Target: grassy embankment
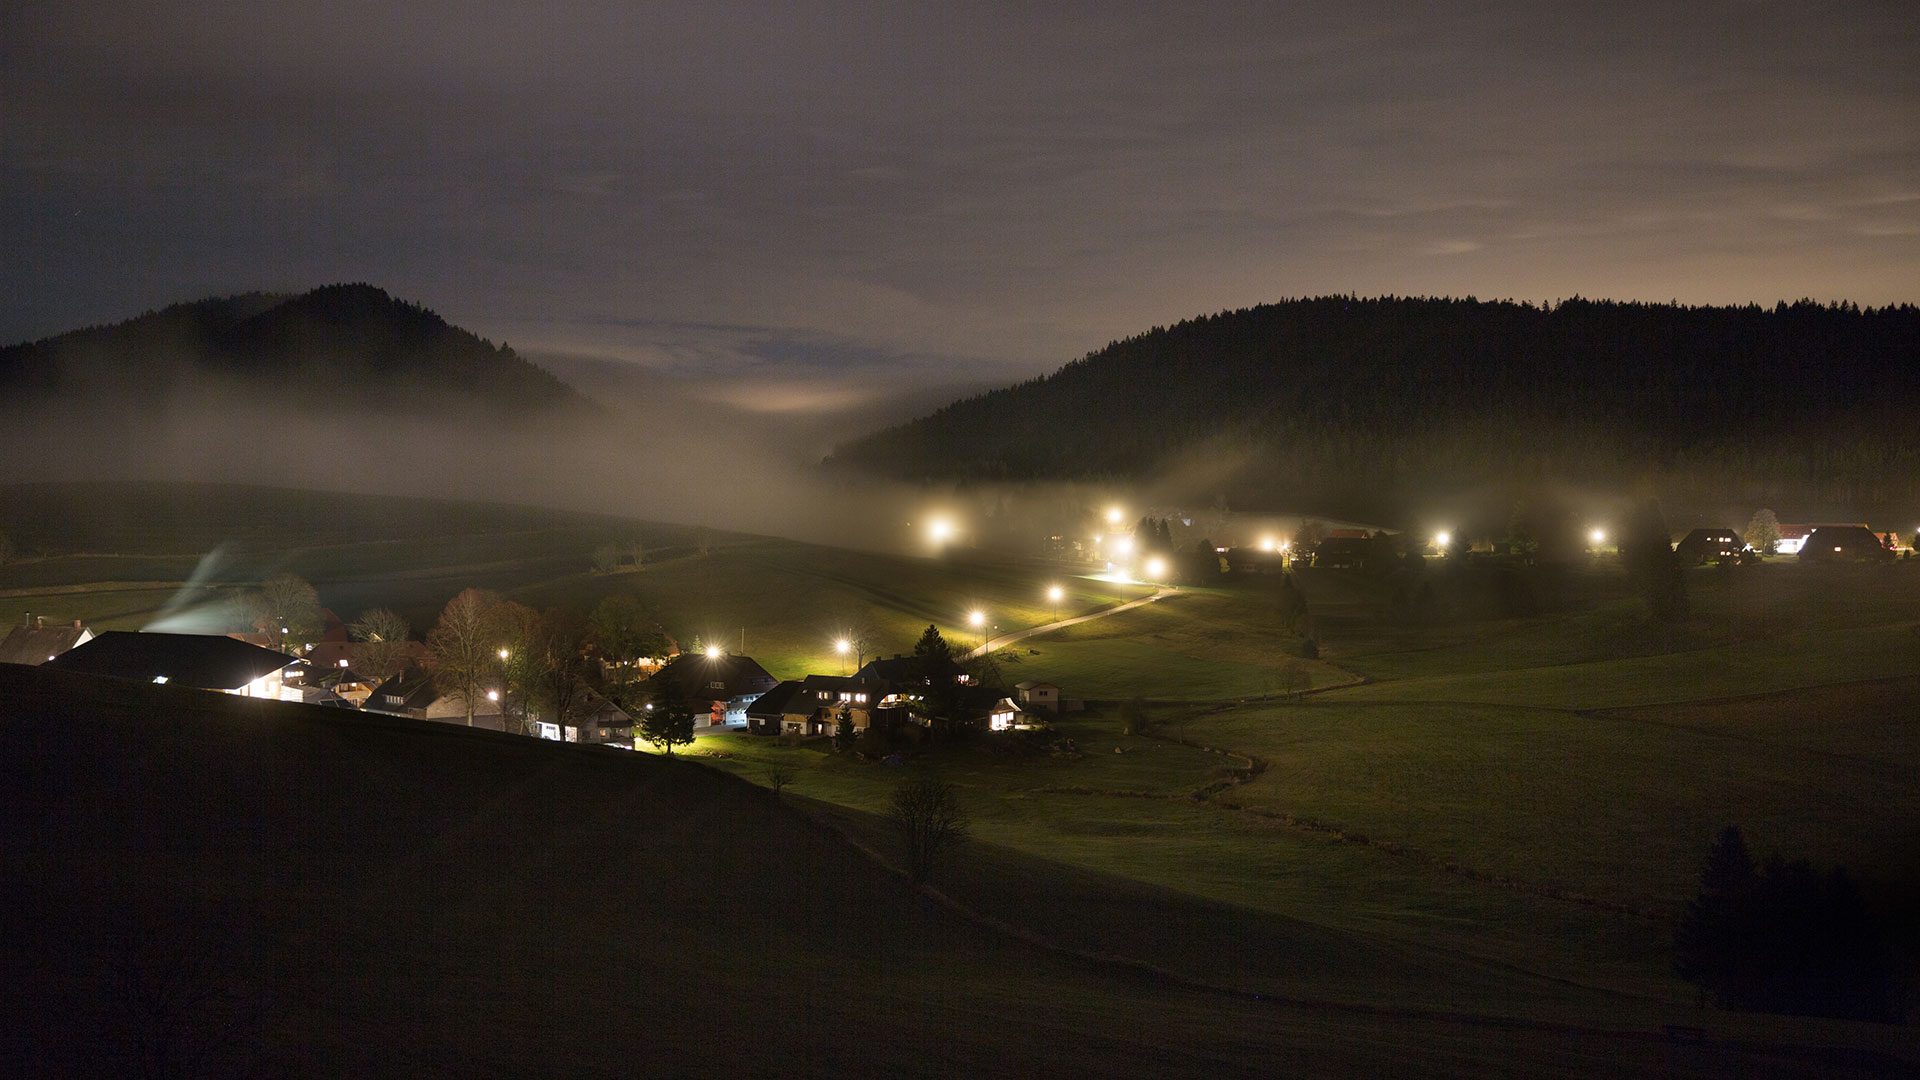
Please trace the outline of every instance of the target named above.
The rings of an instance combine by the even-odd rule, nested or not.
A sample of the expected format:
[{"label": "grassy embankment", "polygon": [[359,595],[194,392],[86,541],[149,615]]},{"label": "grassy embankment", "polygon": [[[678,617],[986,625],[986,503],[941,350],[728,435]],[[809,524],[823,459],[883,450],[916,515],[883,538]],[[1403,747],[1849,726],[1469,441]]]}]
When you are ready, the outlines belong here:
[{"label": "grassy embankment", "polygon": [[[0,671],[0,748],[10,795],[4,867],[11,944],[0,962],[11,995],[0,1044],[39,1075],[386,1075],[1178,1076],[1473,1077],[1495,1074],[1632,1077],[1899,1075],[1914,1059],[1836,1024],[1701,1040],[1575,1024],[1509,1024],[1393,1007],[1340,1008],[1205,991],[1125,965],[1095,964],[986,930],[925,899],[783,801],[693,764],[407,721],[18,668]],[[1399,965],[1329,947],[1299,960],[1399,979]],[[1123,881],[1096,892],[1131,903],[1141,891]],[[1013,864],[988,870],[1010,888]]]}]

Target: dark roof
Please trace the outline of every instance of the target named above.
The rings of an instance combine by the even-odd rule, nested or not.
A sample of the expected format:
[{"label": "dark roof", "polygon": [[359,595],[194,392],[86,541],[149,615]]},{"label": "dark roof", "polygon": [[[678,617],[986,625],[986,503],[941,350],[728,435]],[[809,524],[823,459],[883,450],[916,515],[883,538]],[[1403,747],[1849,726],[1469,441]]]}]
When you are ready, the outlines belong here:
[{"label": "dark roof", "polygon": [[262,676],[295,663],[294,657],[223,636],[115,631],[109,631],[59,656],[48,665],[83,673],[219,690],[237,689]]},{"label": "dark roof", "polygon": [[[408,710],[425,710],[440,696],[430,673],[421,666],[411,666],[380,683],[362,705],[363,710],[405,715]],[[399,697],[400,701],[389,701],[388,697]]]},{"label": "dark roof", "polygon": [[88,630],[76,624],[65,624],[56,626],[26,625],[15,625],[0,643],[0,663],[35,665],[46,663],[50,659],[71,649]]},{"label": "dark roof", "polygon": [[782,681],[750,704],[746,710],[748,717],[777,718],[788,713],[811,712],[811,706],[807,705],[809,699],[803,696],[803,682],[796,680]]},{"label": "dark roof", "polygon": [[918,671],[915,657],[896,656],[890,659],[876,659],[867,663],[857,671],[855,677],[881,680],[892,685],[924,685],[925,681]]},{"label": "dark roof", "polygon": [[678,696],[691,700],[717,700],[764,693],[774,687],[777,681],[760,665],[749,657],[726,653],[711,658],[702,653],[681,655],[664,667],[656,677],[665,680]]}]

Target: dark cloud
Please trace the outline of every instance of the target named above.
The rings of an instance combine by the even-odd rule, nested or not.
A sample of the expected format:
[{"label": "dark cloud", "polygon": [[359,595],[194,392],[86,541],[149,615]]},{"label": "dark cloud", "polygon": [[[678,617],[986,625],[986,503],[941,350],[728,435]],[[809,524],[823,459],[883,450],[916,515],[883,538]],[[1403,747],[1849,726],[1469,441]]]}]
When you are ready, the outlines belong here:
[{"label": "dark cloud", "polygon": [[210,293],[368,279],[497,340],[729,377],[812,377],[839,364],[866,385],[894,365],[959,381],[1022,377],[1149,326],[1217,308],[1333,291],[1766,302],[1805,295],[1880,303],[1920,298],[1920,46],[1907,5],[1884,3],[1161,5],[733,4],[692,5],[443,3],[26,3],[0,15],[0,235],[10,268],[0,292],[0,339],[19,340]]}]

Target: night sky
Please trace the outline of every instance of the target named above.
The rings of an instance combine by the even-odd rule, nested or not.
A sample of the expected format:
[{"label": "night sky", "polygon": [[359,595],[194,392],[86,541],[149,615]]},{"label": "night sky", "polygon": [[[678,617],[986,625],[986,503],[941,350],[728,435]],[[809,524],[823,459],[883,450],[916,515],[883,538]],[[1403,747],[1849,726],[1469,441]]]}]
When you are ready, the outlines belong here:
[{"label": "night sky", "polygon": [[1294,296],[1338,292],[1771,303],[1806,296],[1874,304],[1920,300],[1920,26],[1911,3],[1385,4],[930,4],[336,3],[105,3],[29,0],[0,7],[0,342],[19,341],[206,295],[364,279],[522,351],[562,350],[636,360],[673,371],[995,379],[1039,373],[1117,338],[1196,314]]}]

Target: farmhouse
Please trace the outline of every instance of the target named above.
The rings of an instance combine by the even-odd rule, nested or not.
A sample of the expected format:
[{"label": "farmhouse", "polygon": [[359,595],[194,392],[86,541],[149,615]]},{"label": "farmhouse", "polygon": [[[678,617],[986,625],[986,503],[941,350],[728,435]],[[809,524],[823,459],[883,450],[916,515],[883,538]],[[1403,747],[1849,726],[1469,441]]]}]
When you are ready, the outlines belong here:
[{"label": "farmhouse", "polygon": [[118,631],[109,631],[46,662],[63,670],[163,684],[188,686],[250,697],[292,701],[303,699],[298,687],[285,684],[284,671],[296,662],[293,657],[222,636]]},{"label": "farmhouse", "polygon": [[664,681],[672,696],[687,703],[694,711],[696,725],[714,726],[747,724],[747,708],[762,695],[774,688],[777,682],[765,669],[750,657],[726,653],[716,655],[683,654],[665,666],[655,677]]},{"label": "farmhouse", "polygon": [[859,676],[812,675],[778,684],[745,710],[749,731],[756,734],[796,734],[810,736],[833,734],[841,710],[846,710],[855,729],[862,732],[876,722],[885,725],[894,721],[904,721],[906,714],[903,700],[891,694],[888,682]]},{"label": "farmhouse", "polygon": [[65,652],[92,639],[95,635],[77,619],[70,624],[47,626],[44,618],[28,614],[22,624],[14,626],[0,643],[0,662],[33,666],[45,663]]},{"label": "farmhouse", "polygon": [[983,722],[989,731],[1004,731],[1043,726],[1045,721],[1043,716],[1025,710],[1010,697],[1000,697],[991,704],[982,715],[974,717],[976,722]]},{"label": "farmhouse", "polygon": [[[363,710],[420,719],[466,724],[466,704],[458,695],[442,693],[435,684],[432,673],[417,664],[379,683],[363,703]],[[500,703],[483,697],[474,703],[473,726],[498,731],[506,730],[505,720]]]},{"label": "farmhouse", "polygon": [[1024,709],[1048,712],[1059,712],[1061,703],[1059,687],[1050,683],[1028,680],[1018,683],[1015,688],[1018,702]]}]

